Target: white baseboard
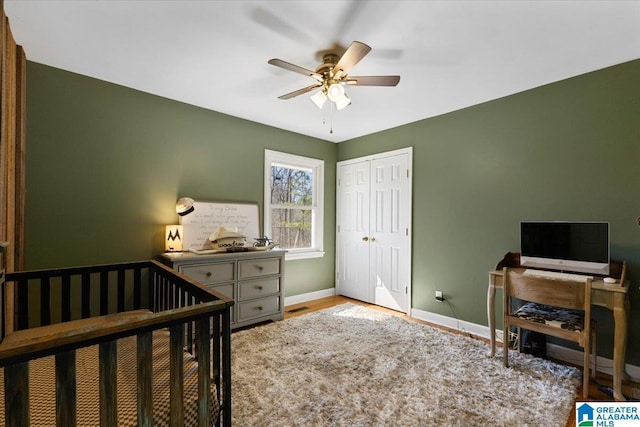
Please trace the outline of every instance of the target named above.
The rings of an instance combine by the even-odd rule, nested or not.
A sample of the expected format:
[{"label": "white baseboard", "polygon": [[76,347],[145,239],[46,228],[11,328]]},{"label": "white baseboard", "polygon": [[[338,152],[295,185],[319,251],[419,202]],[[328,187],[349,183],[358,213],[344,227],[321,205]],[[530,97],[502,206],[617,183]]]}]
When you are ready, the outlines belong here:
[{"label": "white baseboard", "polygon": [[313,300],[331,296],[335,295],[335,288],[331,287],[323,290],[286,297],[285,298],[284,303],[285,307],[290,305],[297,304]]},{"label": "white baseboard", "polygon": [[[582,366],[583,364],[583,352],[554,344],[547,344],[547,355],[554,358],[568,362],[575,365]],[[614,360],[598,356],[597,359],[597,371],[606,374],[613,375],[613,361]],[[640,382],[640,367],[626,363],[625,370],[633,382]]]},{"label": "white baseboard", "polygon": [[[473,323],[434,313],[413,308],[411,310],[411,317],[420,320],[460,331],[484,338],[489,339],[489,328],[486,326],[480,325]],[[496,339],[498,342],[502,342],[502,331],[496,330]]]},{"label": "white baseboard", "polygon": [[[412,308],[410,317],[427,322],[436,324],[484,338],[489,339],[489,330],[488,326],[481,325],[430,312]],[[583,352],[554,344],[547,344],[547,355],[552,357],[575,365],[582,366],[583,356]],[[613,375],[613,360],[598,356],[597,361],[597,371],[606,374]],[[634,382],[640,382],[640,367],[626,363],[626,371]],[[496,342],[502,342],[503,330],[496,330]]]}]

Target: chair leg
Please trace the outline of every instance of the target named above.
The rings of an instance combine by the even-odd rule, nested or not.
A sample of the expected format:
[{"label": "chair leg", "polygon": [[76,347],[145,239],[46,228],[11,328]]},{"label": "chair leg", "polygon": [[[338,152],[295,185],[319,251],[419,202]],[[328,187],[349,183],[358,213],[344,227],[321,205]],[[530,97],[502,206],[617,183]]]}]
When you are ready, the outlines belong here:
[{"label": "chair leg", "polygon": [[592,334],[591,338],[592,342],[591,341],[592,347],[592,354],[593,364],[592,368],[591,377],[595,380],[597,373],[597,350],[596,339],[597,333],[595,324],[592,324]]},{"label": "chair leg", "polygon": [[505,322],[503,326],[503,363],[504,367],[509,367],[508,357],[509,347],[510,338],[509,337],[509,333],[510,329],[508,324]]},{"label": "chair leg", "polygon": [[[589,389],[589,380],[590,376],[589,372],[590,368],[590,344],[591,343],[587,342],[583,349],[584,358],[583,367],[583,397],[588,399]],[[588,340],[590,337],[585,338]]]}]

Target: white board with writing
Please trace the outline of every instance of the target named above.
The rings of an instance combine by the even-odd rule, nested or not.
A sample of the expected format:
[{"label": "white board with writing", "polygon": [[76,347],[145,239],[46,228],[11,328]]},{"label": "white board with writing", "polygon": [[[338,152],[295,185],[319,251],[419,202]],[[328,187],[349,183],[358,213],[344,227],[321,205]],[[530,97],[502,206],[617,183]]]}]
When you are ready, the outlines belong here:
[{"label": "white board with writing", "polygon": [[205,202],[195,201],[194,206],[194,211],[180,219],[183,226],[183,245],[186,250],[191,248],[200,249],[212,249],[208,239],[212,232],[217,232],[220,227],[237,227],[239,233],[243,234],[247,240],[247,246],[252,246],[254,239],[260,237],[259,208],[257,204],[241,203]]}]

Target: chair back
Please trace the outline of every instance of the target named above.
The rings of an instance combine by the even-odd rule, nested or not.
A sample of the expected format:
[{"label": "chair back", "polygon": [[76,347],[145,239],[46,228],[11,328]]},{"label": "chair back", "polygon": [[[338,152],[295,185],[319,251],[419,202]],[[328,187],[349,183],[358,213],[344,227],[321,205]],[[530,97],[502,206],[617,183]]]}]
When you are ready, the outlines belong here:
[{"label": "chair back", "polygon": [[590,309],[591,301],[591,279],[581,282],[567,280],[527,276],[517,271],[506,268],[504,270],[505,284],[504,289],[505,297],[509,297],[531,302],[569,309],[587,311]]}]

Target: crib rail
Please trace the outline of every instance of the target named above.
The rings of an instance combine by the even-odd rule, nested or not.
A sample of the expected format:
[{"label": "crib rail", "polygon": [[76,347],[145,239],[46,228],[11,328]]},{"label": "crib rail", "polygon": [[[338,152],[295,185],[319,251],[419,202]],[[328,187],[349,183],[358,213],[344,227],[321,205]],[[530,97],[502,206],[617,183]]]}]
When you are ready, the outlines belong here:
[{"label": "crib rail", "polygon": [[[230,341],[230,311],[233,301],[208,289],[189,278],[154,261],[22,272],[6,273],[1,292],[4,302],[15,301],[15,310],[5,309],[0,352],[0,366],[5,367],[5,420],[7,426],[29,426],[29,360],[55,354],[57,415],[56,426],[76,426],[75,351],[79,348],[99,344],[100,416],[102,426],[117,425],[116,385],[117,339],[137,335],[138,391],[138,426],[150,426],[153,422],[152,383],[152,334],[154,330],[166,328],[170,331],[171,411],[171,425],[183,426],[183,350],[187,348],[198,358],[198,405],[200,426],[210,425],[211,399],[216,398],[221,406],[217,424],[230,425],[231,416]],[[210,394],[212,379],[215,383],[216,397]]]}]

